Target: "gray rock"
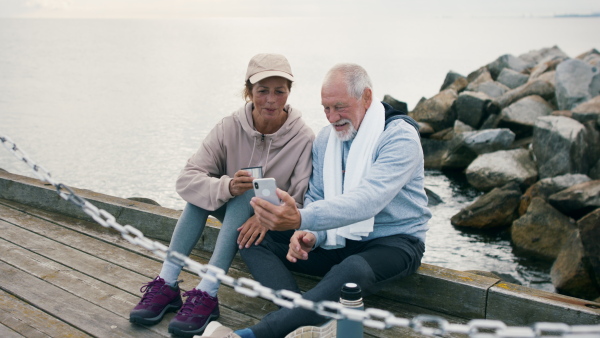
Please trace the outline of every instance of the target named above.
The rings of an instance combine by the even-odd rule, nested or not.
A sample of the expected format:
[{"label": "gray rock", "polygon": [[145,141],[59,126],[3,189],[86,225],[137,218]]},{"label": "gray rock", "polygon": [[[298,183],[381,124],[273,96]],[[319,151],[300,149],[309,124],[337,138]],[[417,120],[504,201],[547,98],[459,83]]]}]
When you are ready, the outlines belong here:
[{"label": "gray rock", "polygon": [[495,80],[504,68],[508,68],[514,70],[518,72],[522,72],[534,65],[534,63],[528,62],[522,59],[509,54],[507,54],[500,57],[491,63],[486,66]]},{"label": "gray rock", "polygon": [[474,131],[474,128],[464,123],[459,120],[456,120],[454,124],[453,130],[455,134],[463,133],[466,132],[470,132]]},{"label": "gray rock", "polygon": [[502,109],[508,106],[514,102],[522,98],[533,95],[537,95],[541,97],[546,100],[549,100],[553,98],[555,94],[555,89],[554,85],[549,82],[539,79],[534,81],[529,82],[521,86],[511,90],[507,92],[500,97],[494,99],[494,102]]},{"label": "gray rock", "polygon": [[480,127],[481,130],[488,129],[494,129],[498,127],[501,118],[500,114],[490,114],[485,120]]},{"label": "gray rock", "polygon": [[590,178],[595,179],[595,180],[600,179],[600,160],[598,160],[595,165],[591,168],[589,174]]},{"label": "gray rock", "polygon": [[456,118],[455,113],[451,108],[458,95],[453,89],[447,89],[438,93],[438,94],[422,103],[418,104],[417,106],[409,115],[419,122],[425,122],[429,124],[437,131],[447,128],[452,127]]},{"label": "gray rock", "polygon": [[532,95],[523,98],[515,102],[501,111],[501,118],[498,126],[504,128],[509,128],[519,137],[528,136],[532,134],[535,123],[538,117],[550,115],[553,112],[554,108],[542,98],[537,95]]},{"label": "gray rock", "polygon": [[559,293],[583,299],[593,300],[600,295],[600,290],[596,287],[594,279],[587,267],[587,260],[585,256],[582,241],[578,231],[573,231],[564,244],[551,269],[551,279],[554,286]]},{"label": "gray rock", "polygon": [[585,123],[589,121],[597,121],[600,117],[600,95],[598,95],[588,101],[580,104],[572,110],[572,118],[580,122],[581,123]]},{"label": "gray rock", "polygon": [[433,128],[428,123],[422,122],[417,122],[419,127],[419,132],[421,136],[422,137],[426,137],[433,134],[435,132]]},{"label": "gray rock", "polygon": [[518,184],[512,182],[500,188],[496,188],[481,196],[470,205],[462,210],[451,218],[451,224],[455,226],[482,229],[487,229],[505,227],[509,227],[517,217],[517,210],[521,194]]},{"label": "gray rock", "polygon": [[428,206],[435,206],[444,203],[442,198],[438,195],[429,189],[428,188],[424,188],[428,199]]},{"label": "gray rock", "polygon": [[491,101],[489,96],[483,93],[469,91],[465,91],[459,95],[454,104],[453,110],[455,109],[458,120],[474,128],[479,128],[480,124],[487,118],[487,104]]},{"label": "gray rock", "polygon": [[596,67],[592,66],[585,62],[577,59],[570,59],[559,64],[556,69],[556,94],[559,110],[571,110],[580,104],[600,94],[600,70]]},{"label": "gray rock", "polygon": [[539,63],[530,70],[530,74],[529,81],[532,81],[538,78],[544,74],[548,72],[554,71],[559,64],[569,58],[565,56],[550,55],[541,60]]},{"label": "gray rock", "polygon": [[521,201],[519,209],[519,214],[522,215],[526,212],[531,200],[536,197],[543,198],[546,202],[550,195],[551,195],[583,182],[591,181],[591,178],[582,174],[567,174],[560,176],[545,178],[538,181],[527,189],[521,198]]},{"label": "gray rock", "polygon": [[421,144],[424,155],[424,167],[428,169],[442,169],[442,156],[446,153],[448,146],[448,141],[432,139],[428,138],[421,138]]},{"label": "gray rock", "polygon": [[515,138],[515,134],[508,129],[499,128],[497,129],[488,129],[466,134],[464,140],[464,144],[478,154],[490,153],[501,150],[506,150],[510,148]]},{"label": "gray rock", "polygon": [[477,189],[484,191],[488,191],[496,187],[502,186],[510,182],[516,182],[524,189],[536,181],[538,175],[535,164],[530,155],[529,151],[522,149],[513,149],[515,150],[498,151],[491,153],[479,155],[466,169],[466,177],[468,182]]},{"label": "gray rock", "polygon": [[529,76],[513,70],[508,68],[504,68],[500,73],[497,80],[500,83],[511,89],[516,88],[524,84],[529,80]]},{"label": "gray rock", "polygon": [[482,68],[480,72],[479,70],[478,72],[473,74],[473,76],[478,73],[478,76],[469,81],[469,83],[466,88],[467,91],[470,91],[477,92],[480,85],[487,82],[492,82],[494,81],[490,73],[486,68]]},{"label": "gray rock", "polygon": [[577,231],[575,223],[572,219],[564,215],[540,198],[535,197],[532,201],[526,213],[521,217],[514,221],[511,227],[511,235],[512,243],[518,248],[546,259],[553,260],[559,255],[560,250],[571,233]]},{"label": "gray rock", "polygon": [[600,209],[595,210],[577,222],[577,225],[579,229],[584,250],[584,255],[587,259],[591,267],[591,273],[594,277],[598,286],[600,286],[600,241],[597,240],[600,238]]},{"label": "gray rock", "polygon": [[570,173],[578,173],[587,174],[589,170],[590,165],[587,161],[586,151],[587,145],[587,134],[585,126],[573,119],[561,116],[544,116],[538,118],[534,127],[533,150],[538,166],[540,178],[552,177]]},{"label": "gray rock", "polygon": [[448,142],[448,146],[441,158],[441,167],[445,169],[462,169],[467,167],[478,155],[476,152],[466,145],[464,141],[466,137],[473,134],[475,132],[464,132],[466,133],[454,134],[453,138]]},{"label": "gray rock", "polygon": [[533,50],[519,56],[519,58],[530,64],[538,64],[543,60],[549,57],[553,57],[555,56],[564,58],[568,58],[568,55],[562,51],[559,47],[553,45],[553,47],[538,49],[540,50]]},{"label": "gray rock", "polygon": [[515,137],[514,133],[507,129],[488,129],[486,130],[456,133],[454,137],[449,143],[446,153],[442,157],[442,167],[449,169],[459,169],[466,168],[478,155],[493,152],[500,150],[509,149]]},{"label": "gray rock", "polygon": [[498,82],[494,81],[490,81],[479,84],[474,90],[480,92],[484,93],[490,97],[496,98],[501,96],[511,89],[508,87]]},{"label": "gray rock", "polygon": [[597,49],[592,49],[576,57],[576,59],[582,60],[583,61],[593,66],[599,66],[600,64],[600,53]]},{"label": "gray rock", "polygon": [[440,89],[440,91],[447,89],[451,86],[459,86],[465,85],[460,89],[456,89],[456,87],[452,88],[458,92],[465,88],[468,82],[464,76],[458,73],[451,71],[449,71],[446,75],[445,79]]},{"label": "gray rock", "polygon": [[395,109],[405,113],[408,113],[408,108],[406,103],[402,101],[400,101],[394,98],[390,95],[386,94],[383,99],[383,101],[391,106]]},{"label": "gray rock", "polygon": [[584,216],[595,209],[600,208],[600,180],[594,180],[577,184],[557,193],[553,194],[549,197],[549,202],[551,205],[565,214],[578,219]]}]

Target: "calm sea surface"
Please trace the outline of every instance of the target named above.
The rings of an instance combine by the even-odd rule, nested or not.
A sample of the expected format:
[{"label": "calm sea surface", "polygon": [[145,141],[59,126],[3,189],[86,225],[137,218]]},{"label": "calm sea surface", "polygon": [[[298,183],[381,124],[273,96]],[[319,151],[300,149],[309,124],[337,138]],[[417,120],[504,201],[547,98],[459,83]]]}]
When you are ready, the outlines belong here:
[{"label": "calm sea surface", "polygon": [[[325,72],[337,62],[354,62],[363,65],[372,76],[378,98],[389,94],[413,107],[421,97],[430,97],[436,94],[449,70],[465,75],[505,54],[519,55],[532,50],[556,45],[573,57],[590,49],[600,47],[600,19],[488,19],[349,20],[324,18],[282,19],[124,20],[78,20],[0,19],[0,131],[10,137],[36,161],[52,173],[54,178],[68,185],[122,197],[148,197],[167,207],[181,209],[184,203],[174,191],[174,182],[186,159],[193,153],[216,122],[242,105],[241,91],[247,62],[253,55],[263,52],[277,52],[287,56],[297,77],[289,102],[303,112],[305,119],[316,132],[327,123],[320,105],[320,83]],[[506,233],[493,234],[467,233],[454,228],[448,219],[480,195],[457,178],[436,171],[429,171],[426,180],[427,186],[446,202],[434,207],[424,262],[459,270],[487,270],[510,275],[525,285],[553,291],[549,276],[550,265],[515,255]],[[31,176],[27,168],[6,151],[0,151],[0,167],[13,173]]]}]

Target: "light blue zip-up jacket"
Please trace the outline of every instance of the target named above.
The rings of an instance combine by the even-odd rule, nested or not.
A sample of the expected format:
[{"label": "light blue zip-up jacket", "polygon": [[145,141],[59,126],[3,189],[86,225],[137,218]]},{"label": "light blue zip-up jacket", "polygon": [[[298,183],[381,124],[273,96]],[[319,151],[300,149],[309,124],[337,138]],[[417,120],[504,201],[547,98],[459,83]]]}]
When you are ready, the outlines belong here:
[{"label": "light blue zip-up jacket", "polygon": [[[301,219],[300,230],[312,231],[317,237],[316,248],[326,240],[326,230],[343,226],[374,217],[374,231],[367,237],[363,237],[363,241],[381,237],[399,234],[407,234],[418,238],[424,243],[431,213],[427,206],[428,202],[424,187],[424,159],[419,136],[415,128],[403,120],[399,119],[388,123],[380,138],[372,159],[373,163],[370,170],[359,186],[332,199],[324,200],[323,179],[323,171],[324,157],[331,125],[324,127],[318,135],[313,144],[313,169],[304,203],[304,208],[300,209]],[[343,143],[343,162],[344,168],[352,140]]]}]

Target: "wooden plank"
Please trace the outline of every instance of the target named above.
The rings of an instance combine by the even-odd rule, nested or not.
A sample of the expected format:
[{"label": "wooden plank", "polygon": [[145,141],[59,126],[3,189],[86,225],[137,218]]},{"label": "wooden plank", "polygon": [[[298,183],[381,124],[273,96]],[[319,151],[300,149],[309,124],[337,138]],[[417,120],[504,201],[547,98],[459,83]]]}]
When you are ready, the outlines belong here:
[{"label": "wooden plank", "polygon": [[565,323],[569,325],[598,325],[600,321],[600,303],[547,292],[514,284],[502,282],[490,289],[488,299],[488,319],[501,319],[509,325],[528,325],[538,322],[554,322]]},{"label": "wooden plank", "polygon": [[[17,243],[21,246],[31,248],[34,243],[41,241],[37,246],[36,252],[46,255],[53,260],[64,262],[71,262],[68,267],[81,271],[87,275],[96,276],[106,282],[112,284],[137,296],[141,296],[138,290],[143,283],[148,282],[160,272],[161,262],[137,254],[127,249],[140,249],[121,238],[119,234],[112,234],[112,237],[105,237],[105,245],[96,242],[94,238],[89,236],[92,232],[88,227],[86,235],[71,230],[48,222],[33,216],[0,206],[0,212],[4,220],[15,223],[19,221],[22,231],[31,231],[36,234],[50,237],[58,242],[48,242],[41,237],[33,243],[31,236],[14,229],[5,233],[2,237],[10,236],[10,241]],[[241,311],[256,319],[260,318],[267,313],[276,308],[273,304],[261,299],[255,299],[237,294],[229,287],[222,287],[219,294],[221,304],[235,311]],[[197,275],[183,272],[181,278],[185,280],[181,285],[183,290],[188,290],[196,286],[200,279]],[[58,243],[69,245],[60,251]],[[119,242],[122,248],[108,241]],[[200,263],[207,264],[206,260]],[[132,275],[131,270],[136,271]],[[244,276],[249,277],[249,273]]]},{"label": "wooden plank", "polygon": [[45,281],[41,280],[3,262],[0,262],[0,289],[10,293],[45,312],[50,313],[62,321],[67,322],[90,335],[108,337],[162,337],[162,336],[143,327],[130,324],[127,319],[117,315],[69,293]]},{"label": "wooden plank", "polygon": [[6,326],[0,323],[0,337],[7,338],[19,338],[26,337],[18,333]]},{"label": "wooden plank", "polygon": [[[67,336],[75,338],[80,337],[89,337],[85,333],[30,305],[20,300],[12,295],[0,290],[0,322],[16,336],[35,337],[48,337]],[[12,333],[0,328],[0,337],[10,337]]]}]

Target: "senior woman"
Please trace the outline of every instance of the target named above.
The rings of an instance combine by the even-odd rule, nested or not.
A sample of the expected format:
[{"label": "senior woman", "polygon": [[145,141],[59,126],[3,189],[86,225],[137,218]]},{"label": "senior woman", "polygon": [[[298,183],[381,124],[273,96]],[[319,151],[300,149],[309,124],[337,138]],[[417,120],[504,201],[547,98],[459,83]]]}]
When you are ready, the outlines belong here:
[{"label": "senior woman", "polygon": [[[212,130],[203,142],[200,148],[187,162],[176,182],[177,192],[187,203],[178,221],[171,239],[169,250],[188,255],[201,236],[208,216],[212,215],[221,221],[222,226],[209,264],[228,271],[238,247],[257,245],[262,241],[267,230],[257,222],[249,202],[254,195],[250,172],[241,168],[262,167],[262,176],[276,178],[277,187],[289,192],[300,207],[303,202],[312,168],[311,150],[314,133],[304,122],[300,112],[286,103],[294,80],[289,62],[282,54],[258,54],[250,60],[246,74],[244,94],[247,103],[233,114],[222,119]],[[219,316],[217,292],[220,284],[203,278],[197,287],[182,294],[188,299],[183,304],[177,280],[183,266],[166,259],[158,276],[139,290],[144,293],[140,301],[130,314],[130,322],[152,326],[161,321],[165,313],[179,311],[169,324],[169,332],[181,336],[191,336],[201,334],[208,323]]]}]

